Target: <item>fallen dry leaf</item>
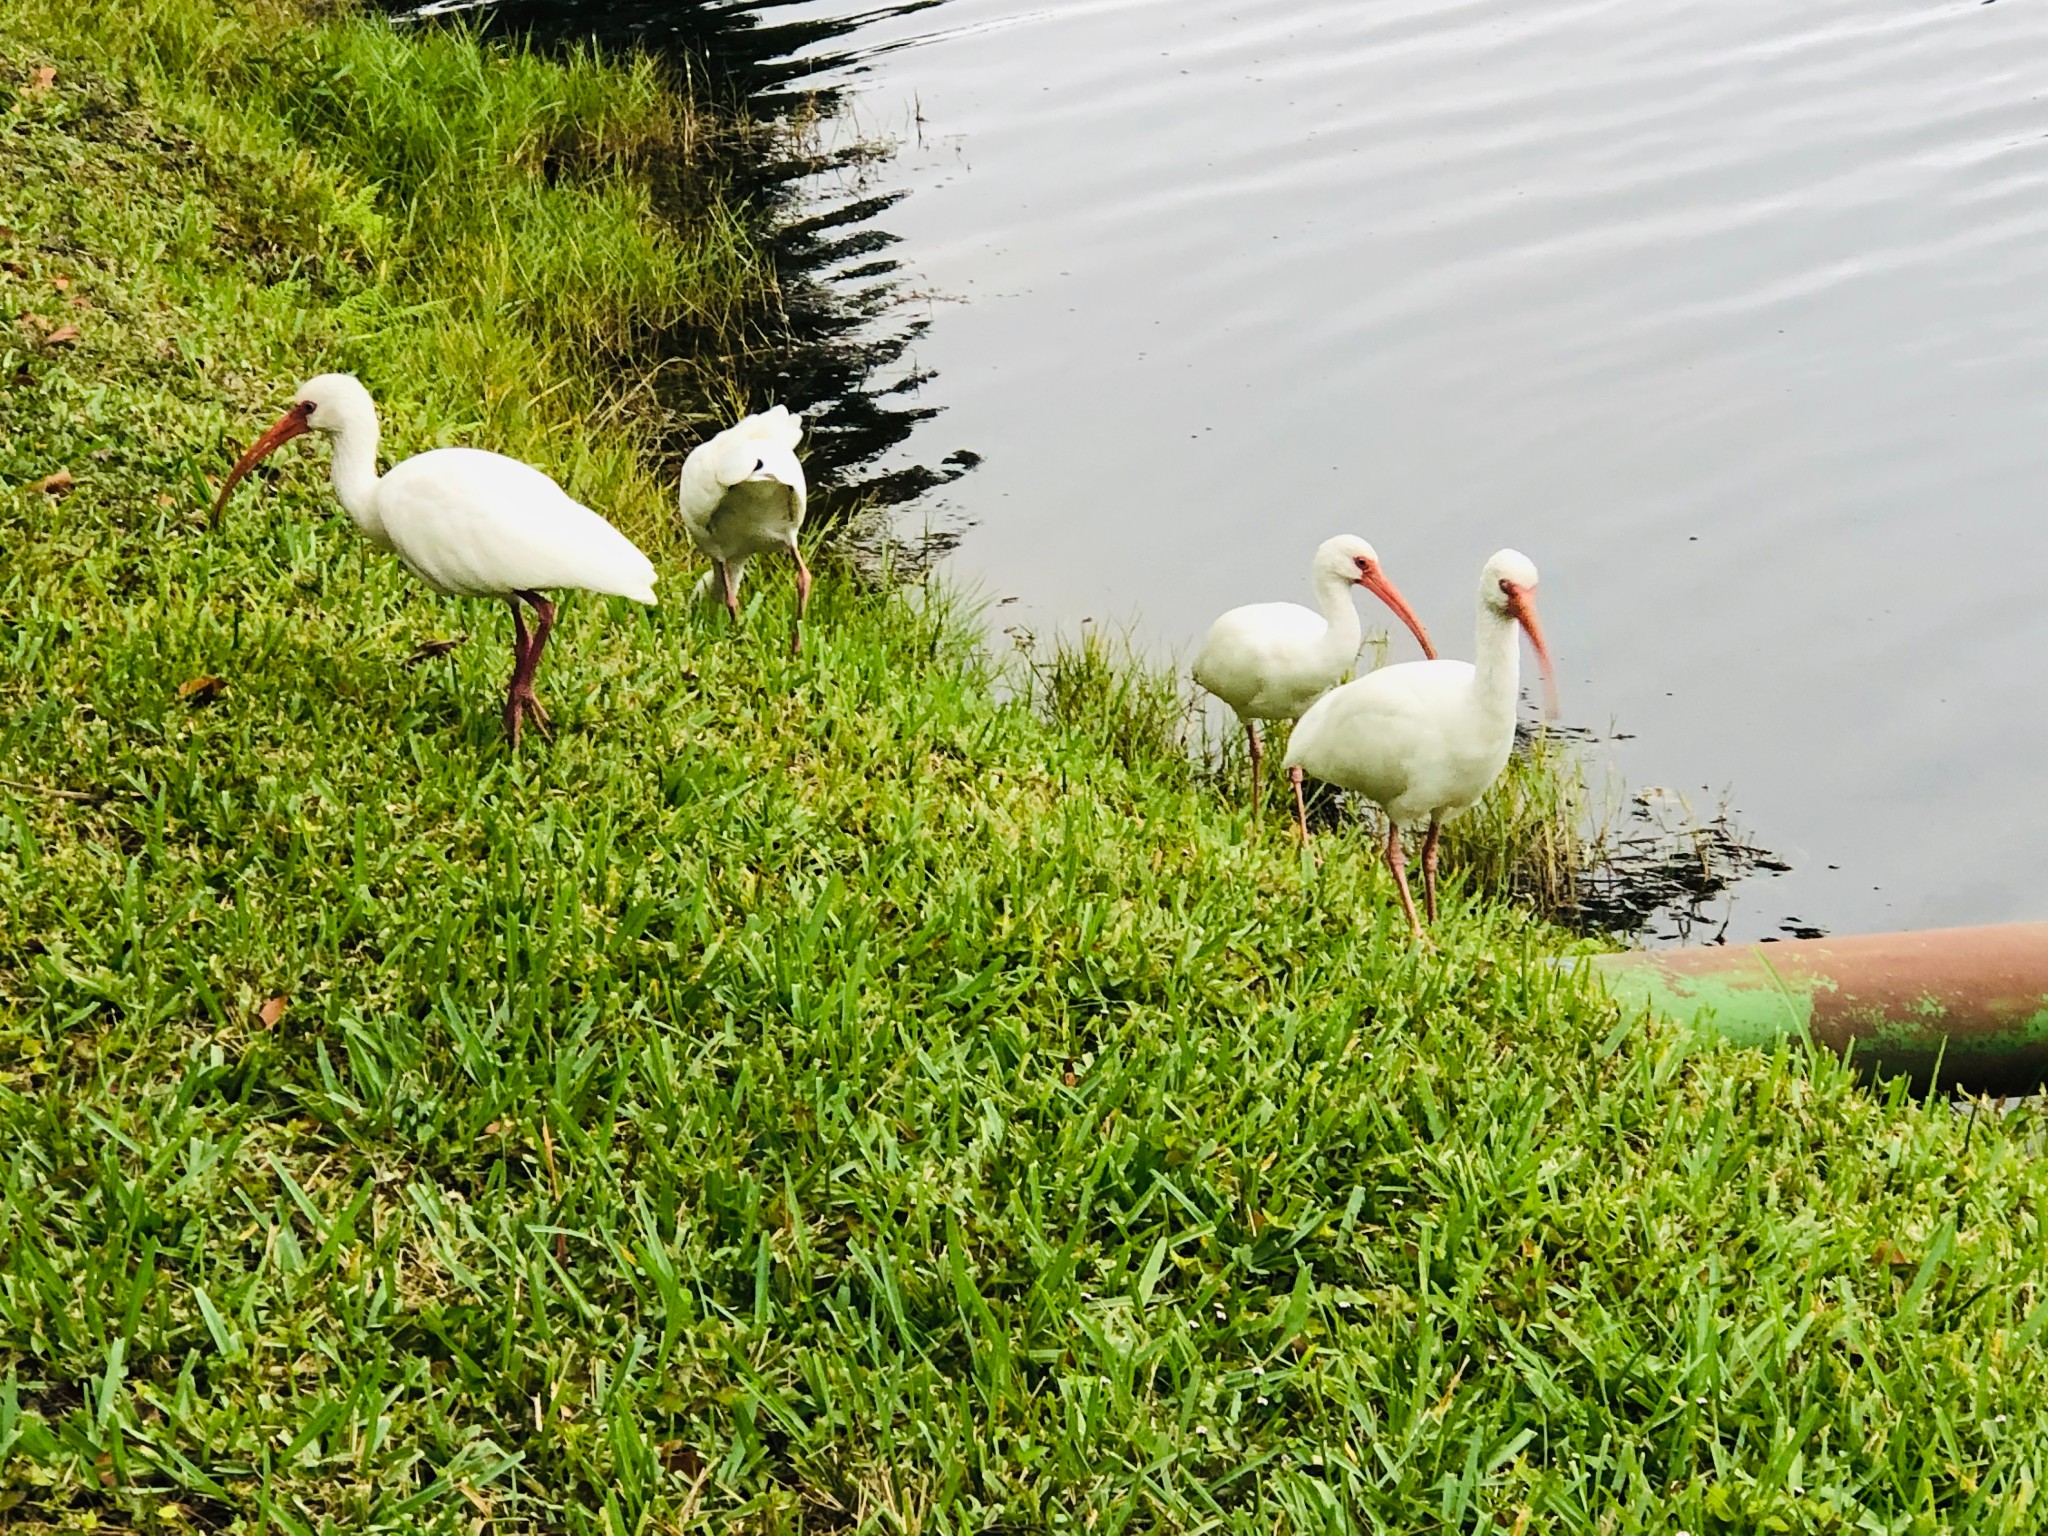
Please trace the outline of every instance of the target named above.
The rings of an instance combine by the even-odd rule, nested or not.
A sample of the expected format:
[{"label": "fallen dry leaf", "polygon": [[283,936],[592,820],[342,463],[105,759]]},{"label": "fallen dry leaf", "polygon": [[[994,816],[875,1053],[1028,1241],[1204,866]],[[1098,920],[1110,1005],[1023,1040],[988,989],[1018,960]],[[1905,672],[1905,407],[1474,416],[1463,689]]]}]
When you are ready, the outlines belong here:
[{"label": "fallen dry leaf", "polygon": [[285,1013],[288,1005],[288,999],[282,995],[268,999],[256,1009],[256,1019],[260,1027],[266,1030],[274,1029]]},{"label": "fallen dry leaf", "polygon": [[156,496],[156,504],[162,507],[168,507],[174,504],[175,499],[169,493],[159,491]]},{"label": "fallen dry leaf", "polygon": [[177,697],[194,706],[204,705],[216,699],[225,688],[225,681],[217,676],[202,675],[186,680],[177,687]]},{"label": "fallen dry leaf", "polygon": [[80,330],[75,324],[66,324],[52,331],[42,339],[42,344],[47,348],[51,348],[75,344],[80,338]]},{"label": "fallen dry leaf", "polygon": [[31,71],[28,91],[33,93],[51,89],[57,76],[57,68],[50,66],[40,66]]},{"label": "fallen dry leaf", "polygon": [[67,291],[71,285],[72,279],[66,275],[58,275],[52,279],[52,285],[56,291],[61,292]]},{"label": "fallen dry leaf", "polygon": [[69,306],[75,309],[86,310],[91,308],[91,301],[83,295],[76,295],[67,301]]},{"label": "fallen dry leaf", "polygon": [[11,243],[19,238],[17,230],[12,226],[0,224],[0,241]]},{"label": "fallen dry leaf", "polygon": [[409,669],[425,661],[446,655],[466,642],[469,637],[466,633],[456,637],[443,639],[431,639],[420,642],[402,664]]},{"label": "fallen dry leaf", "polygon": [[663,1462],[670,1470],[693,1478],[703,1469],[704,1461],[696,1449],[685,1442],[677,1440],[663,1443],[658,1450]]},{"label": "fallen dry leaf", "polygon": [[72,489],[76,483],[69,469],[61,469],[32,482],[22,488],[27,494],[41,493],[56,496],[63,495]]}]

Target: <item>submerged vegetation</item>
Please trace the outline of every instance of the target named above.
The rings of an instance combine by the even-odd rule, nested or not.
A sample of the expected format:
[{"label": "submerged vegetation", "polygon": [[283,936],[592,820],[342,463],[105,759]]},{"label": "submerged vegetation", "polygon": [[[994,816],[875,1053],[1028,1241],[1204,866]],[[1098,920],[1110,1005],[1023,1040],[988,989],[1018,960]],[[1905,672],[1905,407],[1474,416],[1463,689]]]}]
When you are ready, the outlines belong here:
[{"label": "submerged vegetation", "polygon": [[[746,633],[680,601],[694,570],[668,517],[659,423],[633,406],[632,337],[690,314],[711,333],[767,271],[716,184],[684,216],[648,216],[664,167],[712,125],[641,65],[523,54],[264,0],[145,0],[117,9],[0,1],[0,313],[0,549],[0,1510],[11,1529],[173,1532],[1144,1531],[2031,1531],[2048,1465],[2048,1186],[2038,1109],[1980,1117],[1862,1087],[1833,1059],[1724,1050],[1614,1011],[1568,962],[1571,941],[1498,893],[1543,789],[1473,824],[1433,947],[1412,946],[1366,834],[1340,823],[1304,858],[1278,805],[1257,829],[1183,746],[1181,697],[1082,648],[1017,687],[956,603],[822,575],[802,656],[786,655],[787,581],[751,588]],[[495,714],[504,614],[433,600],[332,511],[317,453],[286,454],[207,531],[208,476],[306,373],[355,368],[384,403],[391,453],[473,440],[537,461],[642,539],[666,572],[660,610],[569,600],[548,674],[557,741],[509,756]],[[409,666],[419,640],[472,624],[491,639]]]}]

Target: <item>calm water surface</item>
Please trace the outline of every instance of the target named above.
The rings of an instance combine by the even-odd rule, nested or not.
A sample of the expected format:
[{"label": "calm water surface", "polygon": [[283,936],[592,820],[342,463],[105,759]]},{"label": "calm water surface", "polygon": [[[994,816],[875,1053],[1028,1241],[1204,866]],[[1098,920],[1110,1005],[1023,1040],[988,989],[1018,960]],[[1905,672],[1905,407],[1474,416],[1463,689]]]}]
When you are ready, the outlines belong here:
[{"label": "calm water surface", "polygon": [[[1452,654],[1469,654],[1473,582],[1484,555],[1508,543],[1535,557],[1569,720],[1628,736],[1601,749],[1628,784],[1670,787],[1710,810],[1727,791],[1747,831],[1795,867],[1740,888],[1731,937],[1770,935],[1789,917],[1837,931],[2048,916],[2048,696],[2048,38],[2048,4],[1729,0],[1670,7],[1518,0],[1059,0],[950,0],[935,11],[870,23],[860,37],[878,52],[850,75],[857,124],[906,141],[881,180],[914,193],[887,215],[934,322],[915,355],[943,412],[908,445],[926,462],[964,446],[987,461],[943,496],[970,527],[954,565],[1040,633],[1094,618],[1186,657],[1214,613],[1242,601],[1303,596],[1308,553],[1330,531],[1364,533]],[[777,15],[851,12],[823,2]]]}]

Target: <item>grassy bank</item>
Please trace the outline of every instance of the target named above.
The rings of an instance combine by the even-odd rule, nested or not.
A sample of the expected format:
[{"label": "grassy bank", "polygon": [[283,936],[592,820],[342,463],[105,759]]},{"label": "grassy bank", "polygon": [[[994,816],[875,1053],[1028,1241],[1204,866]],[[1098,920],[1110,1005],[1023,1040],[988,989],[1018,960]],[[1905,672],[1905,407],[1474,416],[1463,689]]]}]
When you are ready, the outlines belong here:
[{"label": "grassy bank", "polygon": [[[118,14],[0,0],[0,595],[0,1517],[19,1530],[556,1532],[883,1530],[2032,1531],[2048,1455],[2039,1117],[1971,1118],[1857,1088],[1832,1062],[1716,1051],[1608,1009],[1554,962],[1561,940],[1508,905],[1455,889],[1434,950],[1415,949],[1359,834],[1332,834],[1319,869],[1293,854],[1278,812],[1257,838],[1109,668],[1071,668],[1057,690],[1002,688],[959,612],[826,576],[800,659],[782,652],[788,585],[764,581],[745,637],[679,602],[692,573],[608,372],[646,320],[727,303],[761,272],[714,187],[676,224],[651,215],[646,157],[688,150],[691,113],[650,74],[586,61],[542,63],[269,5],[148,0]],[[498,740],[506,617],[433,599],[362,543],[330,504],[317,452],[291,453],[208,534],[205,483],[302,375],[357,369],[386,404],[388,453],[469,439],[535,459],[645,540],[669,574],[655,614],[572,598],[542,682],[559,739],[512,759]],[[409,670],[415,641],[473,626],[474,643]]]}]

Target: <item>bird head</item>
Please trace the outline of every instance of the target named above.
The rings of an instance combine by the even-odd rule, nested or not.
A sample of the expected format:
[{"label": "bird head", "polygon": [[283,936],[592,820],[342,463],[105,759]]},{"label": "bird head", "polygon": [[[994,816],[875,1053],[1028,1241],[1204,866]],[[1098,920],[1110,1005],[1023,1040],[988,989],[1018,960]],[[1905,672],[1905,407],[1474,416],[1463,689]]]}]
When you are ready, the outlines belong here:
[{"label": "bird head", "polygon": [[1400,592],[1382,570],[1374,547],[1362,538],[1348,534],[1333,537],[1319,546],[1314,563],[1316,575],[1364,587],[1391,609],[1415,636],[1426,657],[1434,659],[1437,654],[1421,622]]},{"label": "bird head", "polygon": [[295,393],[295,409],[304,409],[306,430],[332,435],[367,416],[374,420],[375,408],[369,392],[354,375],[335,373],[318,376],[303,383]]},{"label": "bird head", "polygon": [[1546,715],[1554,718],[1559,710],[1554,669],[1537,614],[1535,600],[1538,577],[1536,565],[1518,551],[1506,549],[1493,554],[1482,571],[1480,599],[1490,611],[1521,626],[1538,658],[1544,681]]},{"label": "bird head", "polygon": [[247,449],[229,472],[211,512],[215,527],[233,488],[264,458],[291,439],[312,431],[332,436],[366,419],[375,424],[375,407],[367,390],[354,376],[345,374],[325,374],[306,381],[296,390],[293,405]]}]

